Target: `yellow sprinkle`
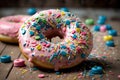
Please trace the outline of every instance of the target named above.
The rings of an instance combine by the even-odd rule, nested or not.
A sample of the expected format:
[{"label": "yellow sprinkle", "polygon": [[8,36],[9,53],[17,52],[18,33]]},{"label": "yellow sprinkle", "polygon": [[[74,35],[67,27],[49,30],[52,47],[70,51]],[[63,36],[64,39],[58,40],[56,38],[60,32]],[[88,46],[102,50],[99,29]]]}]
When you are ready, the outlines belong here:
[{"label": "yellow sprinkle", "polygon": [[70,43],[70,40],[65,41],[68,43]]},{"label": "yellow sprinkle", "polygon": [[58,7],[56,10],[59,11]]},{"label": "yellow sprinkle", "polygon": [[43,57],[45,55],[41,54],[40,53],[40,57]]},{"label": "yellow sprinkle", "polygon": [[41,48],[43,47],[39,44],[35,47],[39,50],[43,49]]},{"label": "yellow sprinkle", "polygon": [[76,56],[75,52],[74,54],[73,52],[73,56]]},{"label": "yellow sprinkle", "polygon": [[26,26],[24,25],[20,26],[23,28]]},{"label": "yellow sprinkle", "polygon": [[60,78],[60,75],[57,75],[57,78]]},{"label": "yellow sprinkle", "polygon": [[13,54],[13,52],[10,53]]},{"label": "yellow sprinkle", "polygon": [[103,37],[104,41],[114,40],[112,39],[114,38],[110,35],[105,36]]},{"label": "yellow sprinkle", "polygon": [[76,28],[76,32],[80,33],[80,28]]},{"label": "yellow sprinkle", "polygon": [[77,77],[75,76],[74,75],[73,80],[77,80]]},{"label": "yellow sprinkle", "polygon": [[22,73],[23,75],[26,71],[27,73],[27,70],[23,70]]},{"label": "yellow sprinkle", "polygon": [[63,12],[62,10],[61,15],[64,16],[65,14],[64,10]]}]

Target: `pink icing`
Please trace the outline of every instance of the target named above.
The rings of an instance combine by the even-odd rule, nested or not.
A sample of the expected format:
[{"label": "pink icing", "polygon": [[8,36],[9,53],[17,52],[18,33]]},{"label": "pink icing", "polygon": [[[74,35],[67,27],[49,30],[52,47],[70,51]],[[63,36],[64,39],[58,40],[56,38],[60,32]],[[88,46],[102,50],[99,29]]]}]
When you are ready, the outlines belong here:
[{"label": "pink icing", "polygon": [[17,37],[18,34],[17,34],[20,27],[27,18],[29,18],[29,16],[21,15],[15,15],[17,16],[12,16],[4,17],[0,19],[0,34],[12,37]]},{"label": "pink icing", "polygon": [[[23,28],[21,27],[19,33],[19,42],[23,51],[27,56],[30,59],[28,59],[31,63],[34,58],[35,58],[39,61],[47,63],[49,63],[54,66],[54,69],[57,70],[58,70],[63,67],[66,66],[66,68],[71,67],[69,66],[75,65],[78,63],[79,63],[85,59],[84,56],[81,56],[82,52],[83,54],[84,52],[85,56],[88,56],[92,48],[92,35],[88,28],[82,23],[81,23],[80,19],[75,16],[70,17],[70,16],[65,16],[61,15],[61,11],[59,10],[44,10],[46,11],[42,11],[34,15],[29,19],[32,19],[27,21],[21,26],[24,26]],[[41,18],[42,19],[45,15],[45,18],[46,22],[50,24],[52,28],[53,29],[49,28],[46,31],[43,27],[39,32],[43,33],[45,37],[44,39],[36,40],[35,39],[35,38],[37,35],[38,30],[36,30],[36,26],[32,24],[37,22],[36,18],[40,18],[40,13],[41,14],[43,15]],[[63,22],[60,28],[56,28],[57,23],[58,24],[55,20],[57,15],[60,19],[66,20],[75,20],[69,24],[69,21],[67,24],[69,25],[66,25],[66,22],[63,21]],[[58,36],[64,39],[63,40],[63,41],[58,44],[55,44],[50,42],[46,40],[46,38],[50,39],[55,36]],[[78,27],[80,30],[80,32],[77,32],[76,29],[76,22],[78,22],[80,27]],[[34,35],[32,36],[30,36],[30,30],[34,31]],[[54,56],[52,60],[52,56],[56,53],[58,53],[56,59],[56,55]],[[26,32],[25,34],[21,32],[23,31],[21,30],[25,30]],[[31,48],[34,48],[34,50],[31,50]],[[64,53],[59,53],[59,51],[62,52]],[[69,13],[65,13],[65,15],[66,15]],[[88,49],[87,47],[88,45]],[[39,24],[38,25],[39,27]]]}]

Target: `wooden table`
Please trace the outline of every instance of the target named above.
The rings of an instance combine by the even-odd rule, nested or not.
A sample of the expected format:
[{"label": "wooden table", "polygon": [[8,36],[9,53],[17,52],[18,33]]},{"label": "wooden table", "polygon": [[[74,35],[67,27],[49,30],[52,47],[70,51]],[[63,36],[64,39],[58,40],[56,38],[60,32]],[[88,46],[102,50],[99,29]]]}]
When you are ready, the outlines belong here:
[{"label": "wooden table", "polygon": [[[21,54],[19,48],[17,44],[16,45],[0,42],[0,56],[6,54],[11,56],[12,58],[12,62],[8,63],[0,63],[0,80],[114,80],[118,80],[118,75],[120,75],[120,21],[108,21],[107,23],[111,24],[113,28],[117,30],[118,32],[118,36],[113,38],[116,45],[115,47],[109,48],[105,46],[105,44],[102,39],[104,35],[107,35],[107,33],[97,32],[93,32],[94,38],[94,50],[90,53],[94,55],[98,54],[96,59],[95,57],[89,60],[85,61],[77,66],[76,67],[64,70],[61,70],[61,75],[56,75],[54,71],[53,70],[41,69],[35,68],[31,68],[32,69],[34,70],[30,71],[30,67],[30,66],[27,60],[26,63],[26,67],[20,67],[22,68],[17,67],[13,67],[13,60],[17,58],[24,58]],[[89,71],[91,68],[92,67],[96,65],[99,65],[103,67],[104,69],[104,73],[102,78],[102,75],[96,75],[93,77],[88,76]],[[82,79],[80,79],[80,78],[79,74],[85,72],[87,71],[86,75],[85,73]],[[45,74],[45,78],[38,78],[38,74]],[[94,53],[95,52],[97,53]]]}]

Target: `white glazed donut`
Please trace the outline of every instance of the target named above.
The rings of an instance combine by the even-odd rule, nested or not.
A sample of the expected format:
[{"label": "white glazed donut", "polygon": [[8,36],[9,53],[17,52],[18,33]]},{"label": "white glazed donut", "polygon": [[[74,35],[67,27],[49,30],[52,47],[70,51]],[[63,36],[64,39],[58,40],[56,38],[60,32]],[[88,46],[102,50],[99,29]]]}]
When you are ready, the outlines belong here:
[{"label": "white glazed donut", "polygon": [[[37,13],[31,17],[24,23],[20,29],[19,34],[19,45],[22,52],[25,57],[31,62],[38,66],[40,66],[46,68],[58,70],[60,69],[69,68],[74,66],[80,63],[89,55],[93,45],[92,35],[89,29],[82,23],[80,19],[71,13],[70,12],[66,12],[59,10],[49,9],[51,10],[47,10],[41,11]],[[48,39],[55,37],[56,36],[58,36],[64,40],[55,44],[49,41]]]}]

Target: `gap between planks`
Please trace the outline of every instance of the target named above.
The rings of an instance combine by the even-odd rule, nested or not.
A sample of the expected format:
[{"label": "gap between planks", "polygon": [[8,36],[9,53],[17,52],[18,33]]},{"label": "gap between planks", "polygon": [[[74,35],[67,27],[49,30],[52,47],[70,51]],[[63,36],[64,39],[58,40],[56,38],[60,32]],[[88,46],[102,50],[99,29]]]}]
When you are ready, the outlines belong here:
[{"label": "gap between planks", "polygon": [[[1,55],[10,55],[12,59],[12,61],[20,56],[20,52],[18,46],[19,45],[16,45],[6,44],[6,46],[4,50],[2,51]],[[0,75],[0,80],[4,80],[7,78],[5,77],[9,77],[8,76],[11,71],[13,67],[13,62],[9,62],[11,63],[1,63],[0,66],[0,73],[3,73],[1,74]]]}]

